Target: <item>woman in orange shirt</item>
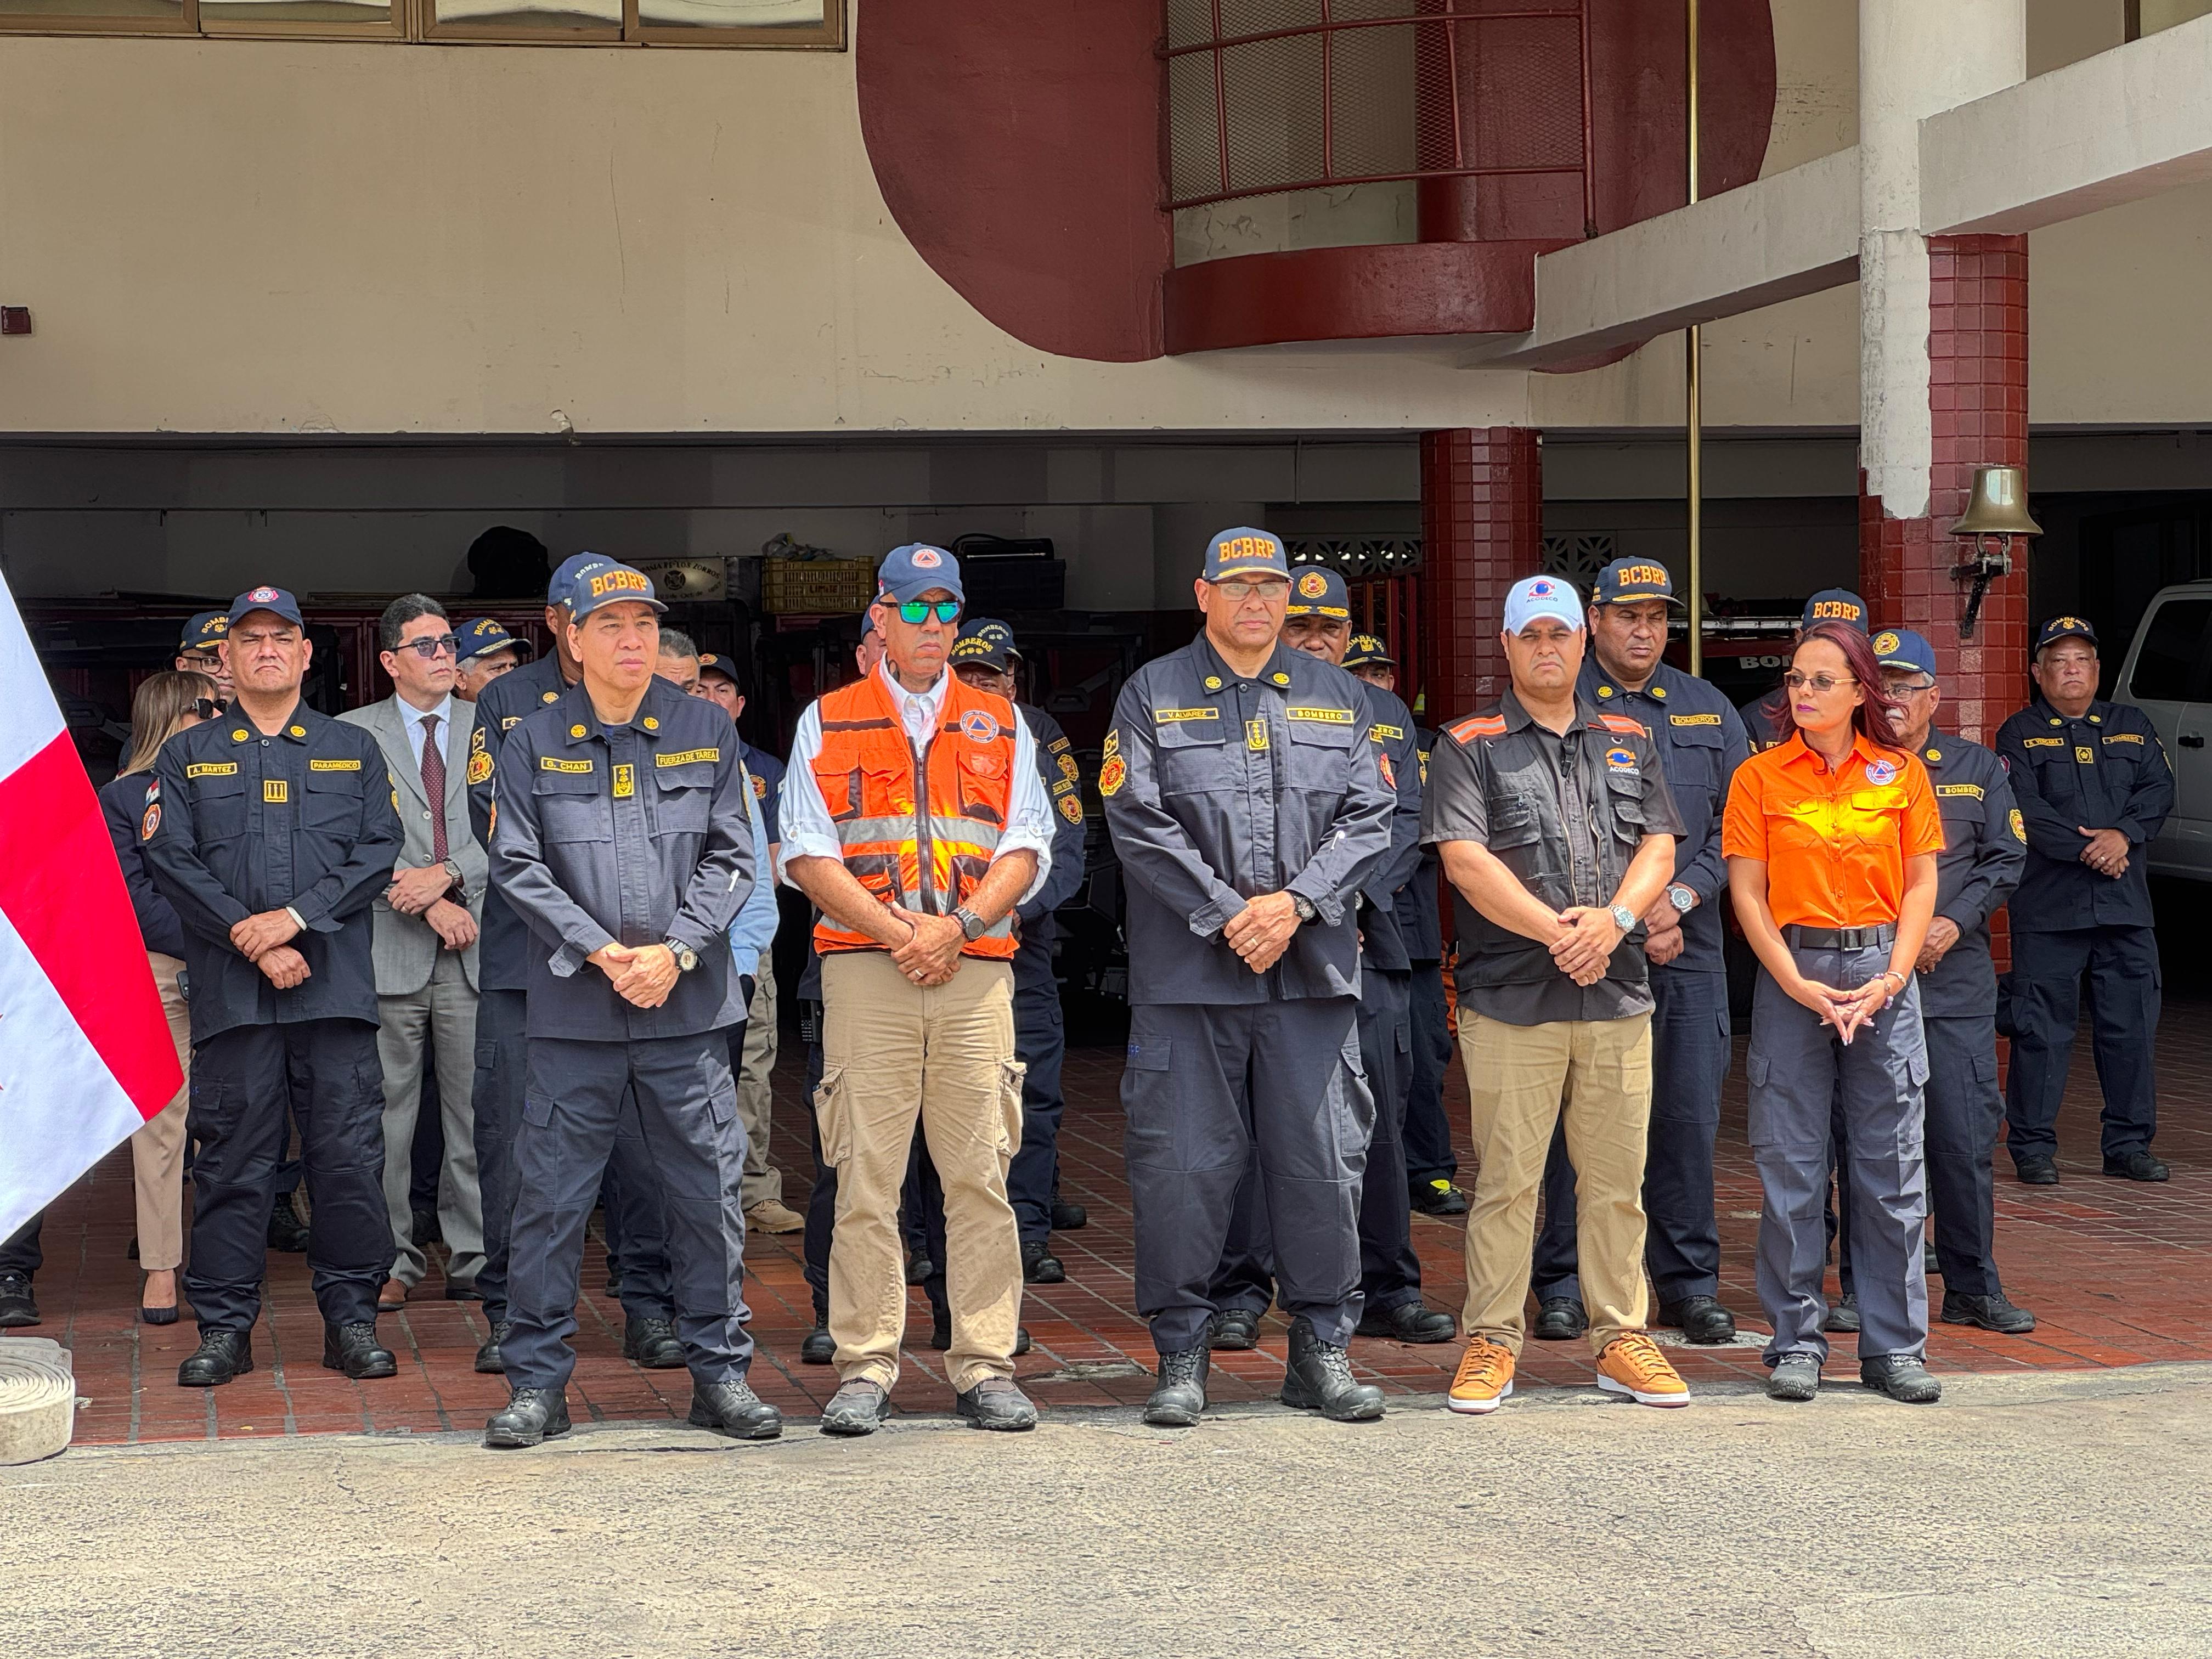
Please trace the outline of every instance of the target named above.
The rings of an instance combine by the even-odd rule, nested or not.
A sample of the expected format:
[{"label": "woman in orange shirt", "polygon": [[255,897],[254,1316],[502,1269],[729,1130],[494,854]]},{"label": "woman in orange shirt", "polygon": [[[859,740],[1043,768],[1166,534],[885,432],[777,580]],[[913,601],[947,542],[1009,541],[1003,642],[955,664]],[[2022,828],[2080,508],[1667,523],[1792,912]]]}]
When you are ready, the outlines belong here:
[{"label": "woman in orange shirt", "polygon": [[1859,1346],[1861,1381],[1909,1404],[1935,1401],[1941,1388],[1923,1365],[1929,1310],[1922,1255],[1926,1202],[1922,1146],[1926,1056],[1914,967],[1932,917],[1943,832],[1924,766],[1903,745],[1867,635],[1842,623],[1817,623],[1800,635],[1775,722],[1777,745],[1748,759],[1735,775],[1723,825],[1733,906],[1759,963],[1748,1057],[1750,1136],[1765,1194],[1756,1261],[1759,1295],[1774,1334],[1765,1350],[1772,1398],[1813,1399],[1828,1346],[1822,1333],[1832,1103],[1841,1102],[1850,1168],[1853,1267],[1862,1321]]}]

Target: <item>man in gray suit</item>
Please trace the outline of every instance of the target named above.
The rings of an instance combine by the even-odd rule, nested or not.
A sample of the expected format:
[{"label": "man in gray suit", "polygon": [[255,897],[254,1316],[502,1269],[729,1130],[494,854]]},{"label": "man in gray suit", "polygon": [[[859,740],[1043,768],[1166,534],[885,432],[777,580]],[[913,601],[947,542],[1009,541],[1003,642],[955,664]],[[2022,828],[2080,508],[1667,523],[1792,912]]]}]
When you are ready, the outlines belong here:
[{"label": "man in gray suit", "polygon": [[468,809],[467,777],[476,715],[472,705],[453,696],[457,673],[457,637],[437,601],[414,592],[389,605],[380,623],[380,661],[397,688],[394,696],[340,716],[373,734],[389,766],[404,840],[391,884],[374,906],[374,962],[380,1020],[379,1047],[384,1081],[384,1189],[396,1248],[392,1273],[380,1297],[380,1310],[397,1310],[428,1270],[423,1241],[414,1239],[409,1197],[414,1142],[427,1063],[434,1071],[445,1143],[438,1205],[441,1232],[451,1252],[445,1288],[448,1298],[474,1298],[474,1279],[483,1261],[483,1221],[471,1108],[477,999],[476,945],[487,870],[486,849],[474,837]]}]

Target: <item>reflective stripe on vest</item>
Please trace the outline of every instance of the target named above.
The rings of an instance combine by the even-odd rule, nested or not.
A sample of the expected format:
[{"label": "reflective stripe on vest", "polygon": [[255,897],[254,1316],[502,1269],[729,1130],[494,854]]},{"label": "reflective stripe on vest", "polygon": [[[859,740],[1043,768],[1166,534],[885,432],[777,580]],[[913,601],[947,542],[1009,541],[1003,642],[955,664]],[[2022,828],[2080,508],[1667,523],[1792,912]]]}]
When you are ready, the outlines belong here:
[{"label": "reflective stripe on vest", "polygon": [[[878,902],[941,915],[966,902],[991,866],[1010,811],[1014,783],[1015,715],[1009,702],[951,678],[925,763],[921,765],[882,679],[872,673],[822,698],[823,749],[810,764],[839,838],[845,866]],[[1010,960],[1018,947],[1011,912],[961,953],[987,959]],[[814,930],[819,952],[885,948],[874,937],[844,928],[824,915]]]}]

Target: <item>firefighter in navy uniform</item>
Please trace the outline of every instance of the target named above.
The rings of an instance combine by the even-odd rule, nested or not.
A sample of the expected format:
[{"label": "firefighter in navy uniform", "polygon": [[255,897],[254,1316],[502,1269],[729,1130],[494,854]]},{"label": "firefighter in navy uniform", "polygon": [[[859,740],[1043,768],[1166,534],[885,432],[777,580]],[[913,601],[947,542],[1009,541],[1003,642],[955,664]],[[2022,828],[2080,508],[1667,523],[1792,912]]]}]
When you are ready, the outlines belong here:
[{"label": "firefighter in navy uniform", "polygon": [[[1066,733],[1042,708],[1014,701],[1016,668],[1022,659],[1011,629],[1000,620],[974,618],[964,621],[947,659],[952,671],[970,686],[1006,697],[1035,739],[1037,762],[1054,811],[1050,866],[1043,886],[1018,908],[1019,945],[1013,960],[1017,1057],[1024,1064],[1022,1140],[1006,1175],[1008,1197],[1018,1222],[1025,1283],[1063,1283],[1066,1267],[1051,1251],[1049,1234],[1056,1227],[1085,1224],[1079,1207],[1059,1205],[1057,1141],[1065,1104],[1061,1081],[1066,1044],[1059,985],[1054,969],[1055,910],[1073,897],[1085,878],[1085,816],[1079,791],[1080,772]],[[945,1261],[941,1198],[927,1203],[928,1257],[938,1271],[930,1288],[933,1307],[946,1307],[941,1289]]]},{"label": "firefighter in navy uniform", "polygon": [[[1618,559],[1598,575],[1589,608],[1591,649],[1580,671],[1580,695],[1601,712],[1629,716],[1650,733],[1684,828],[1674,844],[1674,877],[1644,917],[1653,1000],[1653,1088],[1643,1193],[1648,1223],[1645,1256],[1661,1325],[1679,1327],[1693,1343],[1723,1344],[1735,1336],[1735,1316],[1718,1300],[1720,1255],[1712,1170],[1721,1090],[1730,1060],[1730,1027],[1721,917],[1728,877],[1721,854],[1721,817],[1731,776],[1750,751],[1744,722],[1720,690],[1662,661],[1671,608],[1679,606],[1667,568],[1653,562]],[[1540,1303],[1533,1334],[1545,1340],[1572,1340],[1586,1328],[1577,1267],[1575,1179],[1562,1125],[1555,1133],[1544,1180],[1546,1220],[1535,1249],[1531,1285]],[[1854,597],[1834,590],[1808,605],[1808,625],[1817,605],[1836,611]]]},{"label": "firefighter in navy uniform", "polygon": [[2136,708],[2098,699],[2097,635],[2086,620],[2062,615],[2039,631],[2032,670],[2039,695],[2000,728],[1995,747],[2008,765],[2027,836],[2027,868],[2010,907],[2012,1061],[2007,1091],[2008,1146],[2023,1183],[2057,1184],[2056,1122],[2070,1060],[2085,969],[2088,976],[2096,1068],[2103,1097],[2101,1164],[2106,1175],[2148,1182],[2167,1180],[2167,1166],[2149,1150],[2157,1127],[2154,1039],[2161,1005],[2161,973],[2148,885],[2148,846],[2175,804],[2175,784],[2168,757],[2148,717]]},{"label": "firefighter in navy uniform", "polygon": [[680,1337],[694,1385],[689,1422],[736,1438],[772,1438],[781,1432],[781,1414],[755,1395],[745,1380],[752,1351],[742,1291],[744,1145],[724,1031],[745,1018],[743,977],[732,963],[727,930],[756,879],[749,787],[726,714],[656,678],[659,603],[648,577],[611,562],[572,574],[566,637],[583,678],[506,734],[495,767],[503,786],[492,851],[494,883],[532,929],[527,1004],[529,1075],[515,1144],[503,1361],[513,1397],[487,1424],[487,1447],[531,1446],[570,1425],[565,1399],[585,1227],[623,1118],[635,1113],[665,1204]]},{"label": "firefighter in navy uniform", "polygon": [[1206,629],[1191,644],[1139,669],[1121,689],[1101,766],[1099,790],[1126,879],[1132,1023],[1122,1090],[1135,1243],[1135,1294],[1161,1359],[1146,1420],[1170,1427],[1194,1424],[1204,1409],[1212,1285],[1227,1240],[1237,1192],[1255,1148],[1284,1308],[1293,1316],[1283,1401],[1345,1421],[1380,1416],[1382,1392],[1352,1378],[1346,1346],[1361,1314],[1358,1205],[1375,1109],[1358,1059],[1357,894],[1389,848],[1395,795],[1383,785],[1362,686],[1346,674],[1279,641],[1291,579],[1280,539],[1263,531],[1234,528],[1214,538],[1195,591]]},{"label": "firefighter in navy uniform", "polygon": [[190,1088],[195,1203],[184,1291],[200,1322],[199,1348],[179,1366],[180,1386],[218,1386],[253,1368],[249,1334],[260,1310],[273,1180],[285,1146],[288,1108],[299,1126],[312,1214],[307,1251],[314,1294],[326,1327],[323,1364],[357,1379],[395,1376],[395,1359],[375,1339],[376,1296],[391,1260],[391,1228],[381,1199],[384,1154],[370,904],[389,882],[402,838],[388,769],[373,737],[312,710],[299,696],[312,651],[296,600],[283,589],[257,586],[232,604],[227,644],[237,701],[228,714],[179,733],[161,750],[141,830],[149,866],[184,924],[194,1053]]}]

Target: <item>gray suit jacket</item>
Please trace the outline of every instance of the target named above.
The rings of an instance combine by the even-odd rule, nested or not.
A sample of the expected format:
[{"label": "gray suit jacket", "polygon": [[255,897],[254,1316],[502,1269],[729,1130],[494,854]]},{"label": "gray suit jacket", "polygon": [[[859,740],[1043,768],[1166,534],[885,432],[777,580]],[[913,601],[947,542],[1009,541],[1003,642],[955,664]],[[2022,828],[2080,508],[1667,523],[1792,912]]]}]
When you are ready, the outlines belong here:
[{"label": "gray suit jacket", "polygon": [[[475,718],[474,706],[455,696],[449,704],[450,726],[440,734],[447,768],[445,800],[436,805],[428,801],[396,696],[339,715],[341,720],[362,727],[374,736],[389,766],[404,841],[394,868],[428,866],[433,860],[431,811],[444,811],[449,855],[463,872],[469,908],[480,924],[488,869],[486,850],[475,838],[468,807],[467,774]],[[428,981],[443,945],[425,919],[394,912],[380,893],[374,904],[374,963],[378,995],[404,995],[420,990]],[[465,973],[472,988],[477,984],[477,948],[473,943],[462,955]]]}]

